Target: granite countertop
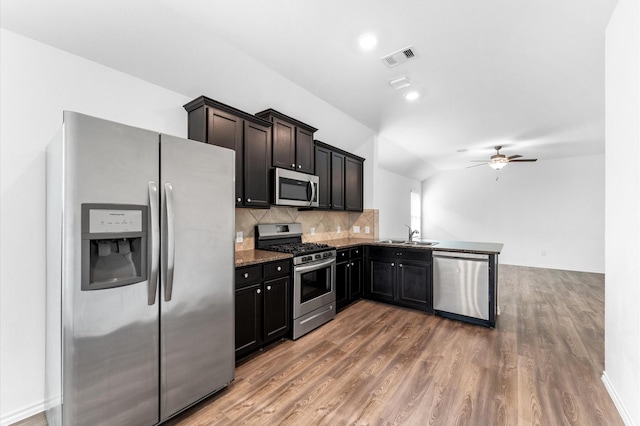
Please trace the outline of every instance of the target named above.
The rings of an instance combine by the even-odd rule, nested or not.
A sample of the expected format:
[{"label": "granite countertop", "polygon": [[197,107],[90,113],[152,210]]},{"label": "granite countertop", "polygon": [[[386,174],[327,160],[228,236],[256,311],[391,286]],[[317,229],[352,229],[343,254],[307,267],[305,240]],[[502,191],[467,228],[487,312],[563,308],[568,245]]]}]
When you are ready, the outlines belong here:
[{"label": "granite countertop", "polygon": [[370,245],[396,247],[422,249],[436,251],[468,252],[470,253],[493,254],[498,254],[502,251],[503,243],[477,242],[451,241],[422,239],[414,241],[433,243],[438,243],[431,245],[412,245],[400,243],[396,244],[380,241],[401,240],[399,237],[394,239],[384,239],[369,243]]},{"label": "granite countertop", "polygon": [[342,249],[359,246],[372,244],[375,241],[371,239],[351,238],[342,238],[344,239],[339,239],[320,241],[316,241],[319,243],[324,243],[334,247],[337,249]]},{"label": "granite countertop", "polygon": [[[420,245],[396,244],[379,241],[387,241],[385,240],[358,239],[356,238],[334,239],[336,240],[317,241],[336,247],[336,249],[342,249],[364,245],[407,248],[437,251],[465,252],[487,254],[500,254],[504,245],[500,243],[478,242],[450,241],[430,240],[424,239],[415,241],[428,242],[438,242],[434,245]],[[291,254],[254,249],[256,250],[251,250],[235,251],[235,266],[239,267],[292,258]],[[402,240],[398,238],[389,240]]]},{"label": "granite countertop", "polygon": [[256,249],[254,250],[235,251],[235,266],[239,267],[263,263],[285,259],[289,259],[293,257],[291,254]]}]

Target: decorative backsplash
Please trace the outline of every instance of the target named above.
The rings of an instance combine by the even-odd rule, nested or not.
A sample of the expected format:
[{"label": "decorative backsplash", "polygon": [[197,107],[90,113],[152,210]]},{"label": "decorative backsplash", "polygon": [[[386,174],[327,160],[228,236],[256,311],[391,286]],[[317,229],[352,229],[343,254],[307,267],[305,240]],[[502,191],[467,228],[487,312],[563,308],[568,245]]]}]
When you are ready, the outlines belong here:
[{"label": "decorative backsplash", "polygon": [[[255,249],[255,225],[266,223],[292,223],[297,222],[302,224],[304,242],[312,242],[348,238],[357,238],[371,240],[378,239],[379,218],[377,209],[366,209],[362,212],[328,211],[313,210],[307,211],[300,211],[295,207],[272,207],[268,209],[252,209],[236,208],[236,232],[243,232],[243,242],[234,244],[236,251]],[[353,226],[360,227],[360,233],[354,233]],[[365,233],[365,227],[369,227],[369,234]],[[311,228],[315,228],[315,233],[311,236]]]}]

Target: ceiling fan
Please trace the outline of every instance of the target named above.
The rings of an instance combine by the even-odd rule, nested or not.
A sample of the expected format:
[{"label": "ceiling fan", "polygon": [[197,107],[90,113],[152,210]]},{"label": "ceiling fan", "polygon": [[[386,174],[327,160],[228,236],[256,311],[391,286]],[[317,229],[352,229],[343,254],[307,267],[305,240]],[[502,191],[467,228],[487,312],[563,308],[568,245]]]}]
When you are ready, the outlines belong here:
[{"label": "ceiling fan", "polygon": [[500,170],[509,163],[514,162],[534,162],[538,159],[523,159],[521,155],[514,155],[507,157],[499,152],[502,146],[495,146],[496,154],[492,155],[489,160],[472,160],[472,162],[480,162],[483,164],[479,164],[467,167],[467,168],[474,167],[481,165],[487,164],[495,170],[497,171]]}]

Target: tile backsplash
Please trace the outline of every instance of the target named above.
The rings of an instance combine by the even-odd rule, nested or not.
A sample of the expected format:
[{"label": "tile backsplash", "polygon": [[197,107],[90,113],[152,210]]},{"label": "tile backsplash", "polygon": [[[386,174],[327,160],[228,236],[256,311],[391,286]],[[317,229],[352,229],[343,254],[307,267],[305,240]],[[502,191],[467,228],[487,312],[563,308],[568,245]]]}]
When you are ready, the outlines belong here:
[{"label": "tile backsplash", "polygon": [[[347,238],[358,238],[371,240],[378,239],[378,228],[379,218],[377,209],[366,209],[362,212],[328,211],[313,210],[307,211],[299,211],[294,207],[272,207],[268,209],[251,209],[239,208],[235,209],[236,218],[236,232],[243,232],[243,243],[235,243],[235,251],[250,250],[255,248],[255,225],[265,223],[290,223],[297,222],[302,224],[303,234],[303,241],[308,242],[323,241]],[[360,233],[354,233],[354,226],[359,227]],[[369,227],[369,234],[365,233],[365,227]],[[311,228],[316,232],[311,236]],[[342,232],[337,232],[339,227]]]}]

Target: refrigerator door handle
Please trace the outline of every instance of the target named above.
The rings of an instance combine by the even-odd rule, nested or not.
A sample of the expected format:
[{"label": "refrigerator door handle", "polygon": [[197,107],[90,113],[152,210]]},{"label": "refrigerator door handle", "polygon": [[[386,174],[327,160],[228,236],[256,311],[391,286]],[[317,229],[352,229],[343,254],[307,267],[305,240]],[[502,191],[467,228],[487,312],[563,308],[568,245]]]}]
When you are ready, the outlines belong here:
[{"label": "refrigerator door handle", "polygon": [[158,222],[160,216],[158,208],[158,190],[156,182],[150,181],[148,184],[149,200],[151,223],[151,251],[150,274],[148,284],[148,305],[153,305],[155,304],[158,285],[158,272],[160,252],[160,243],[159,226]]},{"label": "refrigerator door handle", "polygon": [[173,190],[171,183],[165,183],[165,198],[167,218],[167,231],[166,240],[167,254],[165,268],[166,266],[165,277],[165,295],[164,300],[168,302],[171,300],[172,294],[173,278],[174,274],[175,252],[175,217],[172,192]]}]

